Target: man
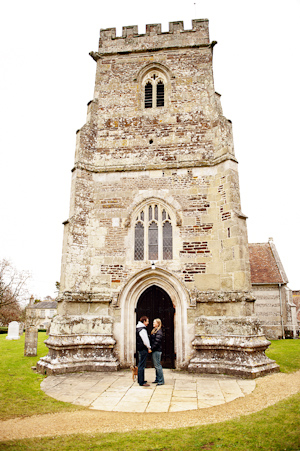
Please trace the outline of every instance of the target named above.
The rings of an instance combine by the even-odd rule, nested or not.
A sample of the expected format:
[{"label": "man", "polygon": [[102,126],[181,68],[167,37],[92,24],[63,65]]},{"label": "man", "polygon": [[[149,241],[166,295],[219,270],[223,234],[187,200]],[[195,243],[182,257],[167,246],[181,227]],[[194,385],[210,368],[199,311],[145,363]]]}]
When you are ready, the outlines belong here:
[{"label": "man", "polygon": [[139,321],[136,327],[136,342],[137,350],[139,355],[138,372],[138,382],[140,386],[150,386],[144,378],[144,371],[146,364],[148,353],[152,353],[148,335],[146,327],[149,323],[149,318],[145,316],[142,316]]}]

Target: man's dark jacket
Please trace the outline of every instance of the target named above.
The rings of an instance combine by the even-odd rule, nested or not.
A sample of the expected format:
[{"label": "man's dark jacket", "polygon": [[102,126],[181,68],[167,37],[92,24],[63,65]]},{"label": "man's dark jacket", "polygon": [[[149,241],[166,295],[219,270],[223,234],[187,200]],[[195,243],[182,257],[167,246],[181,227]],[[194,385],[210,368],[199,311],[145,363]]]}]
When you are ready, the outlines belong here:
[{"label": "man's dark jacket", "polygon": [[144,326],[136,328],[136,347],[137,351],[139,351],[148,350],[148,349],[144,344],[142,338],[140,336],[140,332],[143,328],[146,329],[146,328],[147,327]]}]

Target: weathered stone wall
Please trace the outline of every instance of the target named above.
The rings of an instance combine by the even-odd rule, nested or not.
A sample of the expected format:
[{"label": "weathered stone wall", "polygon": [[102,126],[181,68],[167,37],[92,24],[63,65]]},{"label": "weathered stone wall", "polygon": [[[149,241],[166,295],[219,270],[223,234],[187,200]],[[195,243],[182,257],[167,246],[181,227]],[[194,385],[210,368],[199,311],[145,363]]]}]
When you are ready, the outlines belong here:
[{"label": "weathered stone wall", "polygon": [[283,334],[283,326],[284,322],[281,318],[280,293],[280,288],[277,286],[271,286],[257,287],[253,286],[253,292],[256,299],[255,306],[255,311],[260,320],[265,335],[270,339],[275,339],[282,338]]},{"label": "weathered stone wall", "polygon": [[[84,351],[76,353],[75,336],[85,336],[85,346],[95,350],[94,359],[104,358],[103,365],[116,367],[111,348],[123,366],[133,362],[134,310],[141,288],[157,283],[168,292],[177,311],[175,330],[175,349],[179,366],[186,366],[198,346],[192,344],[200,317],[227,316],[231,318],[252,317],[254,299],[251,293],[249,260],[245,217],[241,211],[237,163],[234,154],[231,123],[223,116],[219,94],[215,93],[212,66],[212,54],[214,43],[209,44],[208,20],[193,21],[193,29],[184,31],[182,22],[171,23],[169,33],[161,33],[159,25],[147,25],[145,35],[139,35],[136,27],[124,27],[122,37],[117,39],[114,29],[101,30],[98,51],[90,54],[97,63],[94,98],[88,105],[87,123],[77,132],[75,159],[72,181],[70,215],[65,224],[62,264],[61,289],[57,316],[48,341],[53,360],[57,358],[59,337],[68,336],[63,354],[72,368],[71,359],[84,360]],[[164,259],[162,252],[155,262],[154,270],[149,272],[151,259],[134,260],[134,227],[143,205],[148,206],[152,203],[167,211],[172,228],[172,259]],[[148,78],[162,80],[164,85],[164,106],[145,108],[145,84]],[[89,367],[93,351],[87,351],[86,362],[76,368]],[[89,319],[95,322],[95,330],[89,326]],[[127,328],[128,320],[132,327],[133,333]],[[105,331],[100,328],[106,323]]]},{"label": "weathered stone wall", "polygon": [[[64,249],[62,289],[92,291],[103,285],[116,289],[144,264],[133,262],[132,217],[128,212],[133,212],[140,201],[149,197],[167,199],[170,206],[179,217],[179,224],[174,237],[174,259],[166,265],[178,273],[179,277],[191,287],[198,286],[202,290],[250,290],[245,220],[240,210],[239,188],[236,161],[234,157],[231,124],[223,117],[219,97],[214,90],[212,67],[212,47],[209,43],[208,21],[193,21],[193,30],[183,32],[182,23],[170,24],[170,33],[160,33],[158,25],[147,26],[146,35],[138,35],[135,27],[124,27],[124,37],[116,39],[114,29],[101,31],[99,51],[93,55],[97,65],[94,101],[89,104],[87,122],[77,134],[77,143],[70,220],[67,226],[68,244]],[[166,74],[165,107],[145,110],[142,95],[142,74],[156,68]]]},{"label": "weathered stone wall", "polygon": [[291,290],[285,285],[275,285],[253,286],[253,293],[256,299],[255,306],[255,313],[259,319],[265,336],[269,339],[276,339],[293,336],[294,330],[298,330],[297,321],[292,316],[292,309],[297,310],[293,302],[293,298]]},{"label": "weathered stone wall", "polygon": [[292,298],[293,302],[296,306],[296,315],[298,323],[298,327],[300,324],[300,290],[297,290],[292,292]]},{"label": "weathered stone wall", "polygon": [[[181,33],[179,28],[173,32],[146,36],[136,35],[114,39],[112,30],[101,31],[99,52],[93,55],[97,62],[97,68],[94,99],[89,105],[87,123],[78,133],[78,142],[76,156],[76,162],[100,169],[104,165],[106,171],[118,168],[137,169],[154,168],[158,164],[163,167],[196,166],[233,152],[231,123],[223,117],[218,94],[214,90],[212,67],[212,46],[209,41],[207,21],[202,21],[200,32],[195,21],[193,30]],[[143,75],[153,68],[157,68],[164,73],[166,90],[165,107],[145,110],[143,100]]]},{"label": "weathered stone wall", "polygon": [[[222,178],[215,168],[205,168],[174,170],[162,175],[162,171],[148,171],[140,173],[138,178],[133,172],[119,173],[117,179],[114,174],[94,174],[91,189],[87,189],[89,199],[93,189],[93,202],[88,201],[77,218],[72,217],[67,226],[68,230],[66,251],[64,262],[68,269],[64,272],[63,289],[70,291],[91,291],[102,284],[115,289],[138,269],[144,266],[145,262],[134,262],[132,235],[132,228],[135,218],[128,213],[139,205],[141,198],[151,197],[166,201],[174,215],[179,218],[174,243],[174,257],[172,261],[161,261],[160,264],[176,271],[181,279],[191,287],[198,286],[203,290],[250,290],[247,249],[245,240],[241,236],[241,231],[245,230],[244,219],[239,213],[239,206],[231,200],[230,189],[234,172],[230,167],[235,163],[221,164]],[[83,195],[78,201],[83,204]],[[224,187],[226,179],[227,191]],[[90,203],[92,207],[89,213]]]}]

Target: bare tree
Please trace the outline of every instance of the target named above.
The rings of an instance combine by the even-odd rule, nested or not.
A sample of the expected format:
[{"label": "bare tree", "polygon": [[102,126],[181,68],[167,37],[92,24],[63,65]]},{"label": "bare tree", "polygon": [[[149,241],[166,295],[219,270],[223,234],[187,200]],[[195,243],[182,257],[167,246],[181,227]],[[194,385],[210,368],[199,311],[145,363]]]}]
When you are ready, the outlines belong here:
[{"label": "bare tree", "polygon": [[25,309],[22,309],[18,303],[16,302],[6,305],[0,308],[0,325],[5,326],[6,326],[12,321],[18,321],[25,322]]},{"label": "bare tree", "polygon": [[7,317],[11,315],[7,313],[15,311],[16,315],[20,313],[20,304],[26,295],[27,291],[26,284],[30,276],[27,272],[23,271],[19,271],[12,265],[10,261],[6,259],[2,259],[0,262],[0,322],[2,316],[2,322],[6,322]]}]

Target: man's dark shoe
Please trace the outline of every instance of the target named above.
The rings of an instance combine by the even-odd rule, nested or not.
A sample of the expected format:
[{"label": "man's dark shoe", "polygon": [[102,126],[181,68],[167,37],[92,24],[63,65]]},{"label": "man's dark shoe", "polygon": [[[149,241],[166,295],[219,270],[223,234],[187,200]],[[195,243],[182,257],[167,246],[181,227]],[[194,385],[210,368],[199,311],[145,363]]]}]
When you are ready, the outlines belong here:
[{"label": "man's dark shoe", "polygon": [[151,382],[154,384],[155,384],[159,383],[156,381]]}]

